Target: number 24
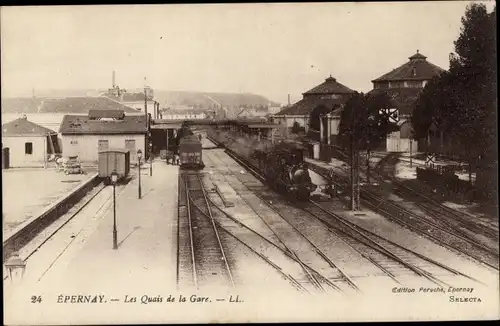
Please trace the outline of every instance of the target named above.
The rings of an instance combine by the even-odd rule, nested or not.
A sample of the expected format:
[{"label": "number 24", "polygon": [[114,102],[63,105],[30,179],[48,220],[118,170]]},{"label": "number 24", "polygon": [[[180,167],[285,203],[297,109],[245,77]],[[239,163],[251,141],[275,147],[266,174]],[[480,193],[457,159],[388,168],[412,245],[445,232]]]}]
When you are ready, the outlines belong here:
[{"label": "number 24", "polygon": [[41,296],[32,296],[31,299],[31,303],[41,303],[42,301],[42,300]]}]

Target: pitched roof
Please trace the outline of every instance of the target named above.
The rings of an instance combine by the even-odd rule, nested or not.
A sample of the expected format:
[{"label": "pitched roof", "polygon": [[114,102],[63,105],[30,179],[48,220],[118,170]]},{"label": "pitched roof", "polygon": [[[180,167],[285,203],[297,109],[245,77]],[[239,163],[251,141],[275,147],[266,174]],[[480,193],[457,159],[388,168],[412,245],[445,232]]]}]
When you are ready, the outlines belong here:
[{"label": "pitched roof", "polygon": [[344,104],[347,99],[342,97],[324,99],[312,97],[304,97],[303,99],[284,109],[277,113],[276,115],[309,115],[313,109],[321,105],[326,106],[330,111]]},{"label": "pitched roof", "polygon": [[132,112],[136,113],[137,111],[113,100],[106,97],[70,97],[68,98],[46,99],[40,108],[39,113],[87,113],[91,110],[121,110],[127,112]]},{"label": "pitched roof", "polygon": [[125,115],[124,111],[118,110],[89,110],[89,112],[88,116],[95,119],[106,118],[119,119],[123,119]]},{"label": "pitched roof", "polygon": [[[140,92],[142,93],[124,93],[123,96],[123,102],[137,102],[141,101],[144,102],[144,97],[145,97],[144,93]],[[150,98],[147,99],[150,100]]]},{"label": "pitched roof", "polygon": [[347,87],[336,81],[337,80],[330,75],[323,83],[319,85],[304,93],[303,94],[303,95],[336,94],[350,94],[355,92],[355,91]]},{"label": "pitched roof", "polygon": [[431,63],[426,60],[427,57],[423,55],[417,50],[417,53],[409,57],[409,61],[376,79],[371,81],[374,82],[388,81],[409,80],[429,80],[438,75],[445,70]]},{"label": "pitched roof", "polygon": [[38,108],[42,102],[42,98],[25,97],[27,98],[2,98],[1,103],[1,113],[36,113],[38,110]]},{"label": "pitched roof", "polygon": [[9,122],[2,125],[2,136],[24,136],[22,135],[31,136],[46,136],[49,134],[56,134],[56,132],[50,129],[46,128],[42,126],[29,121],[25,118],[19,118]]},{"label": "pitched roof", "polygon": [[123,120],[115,120],[111,121],[107,120],[91,120],[88,116],[74,115],[65,115],[61,124],[59,131],[62,134],[143,134],[147,132],[146,116],[144,115],[125,116]]},{"label": "pitched roof", "polygon": [[267,108],[242,108],[238,114],[237,115],[238,117],[247,116],[264,116],[269,113]]},{"label": "pitched roof", "polygon": [[412,113],[419,96],[423,89],[421,88],[394,88],[390,89],[374,89],[367,93],[370,94],[387,94],[392,101],[394,106],[398,109],[400,114],[408,115]]}]

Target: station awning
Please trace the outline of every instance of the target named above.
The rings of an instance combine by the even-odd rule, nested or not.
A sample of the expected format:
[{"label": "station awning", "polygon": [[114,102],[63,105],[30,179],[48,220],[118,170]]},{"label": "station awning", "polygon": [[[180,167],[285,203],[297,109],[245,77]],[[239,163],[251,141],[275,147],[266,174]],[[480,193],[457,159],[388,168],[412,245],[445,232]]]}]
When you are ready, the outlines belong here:
[{"label": "station awning", "polygon": [[181,123],[164,123],[162,124],[156,124],[150,125],[150,128],[153,129],[160,129],[164,130],[169,129],[180,129],[181,127]]},{"label": "station awning", "polygon": [[248,127],[251,128],[267,129],[278,128],[282,128],[283,126],[279,124],[249,124]]}]

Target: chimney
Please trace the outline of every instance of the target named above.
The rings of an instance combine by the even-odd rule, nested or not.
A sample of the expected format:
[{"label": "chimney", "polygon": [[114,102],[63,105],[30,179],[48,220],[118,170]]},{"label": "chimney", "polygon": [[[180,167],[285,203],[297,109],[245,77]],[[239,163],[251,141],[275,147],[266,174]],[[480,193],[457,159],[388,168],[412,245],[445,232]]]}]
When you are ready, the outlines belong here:
[{"label": "chimney", "polygon": [[288,105],[290,105],[290,94],[288,94]]},{"label": "chimney", "polygon": [[112,88],[115,88],[116,87],[115,78],[115,72],[113,69],[112,74]]}]

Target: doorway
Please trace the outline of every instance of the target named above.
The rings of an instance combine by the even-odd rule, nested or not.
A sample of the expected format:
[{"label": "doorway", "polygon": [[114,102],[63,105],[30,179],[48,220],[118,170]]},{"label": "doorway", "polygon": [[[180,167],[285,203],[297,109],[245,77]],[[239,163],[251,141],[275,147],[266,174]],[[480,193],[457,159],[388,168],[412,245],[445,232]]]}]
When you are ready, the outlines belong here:
[{"label": "doorway", "polygon": [[8,169],[10,166],[10,149],[8,148],[3,148],[2,151],[2,169]]}]

